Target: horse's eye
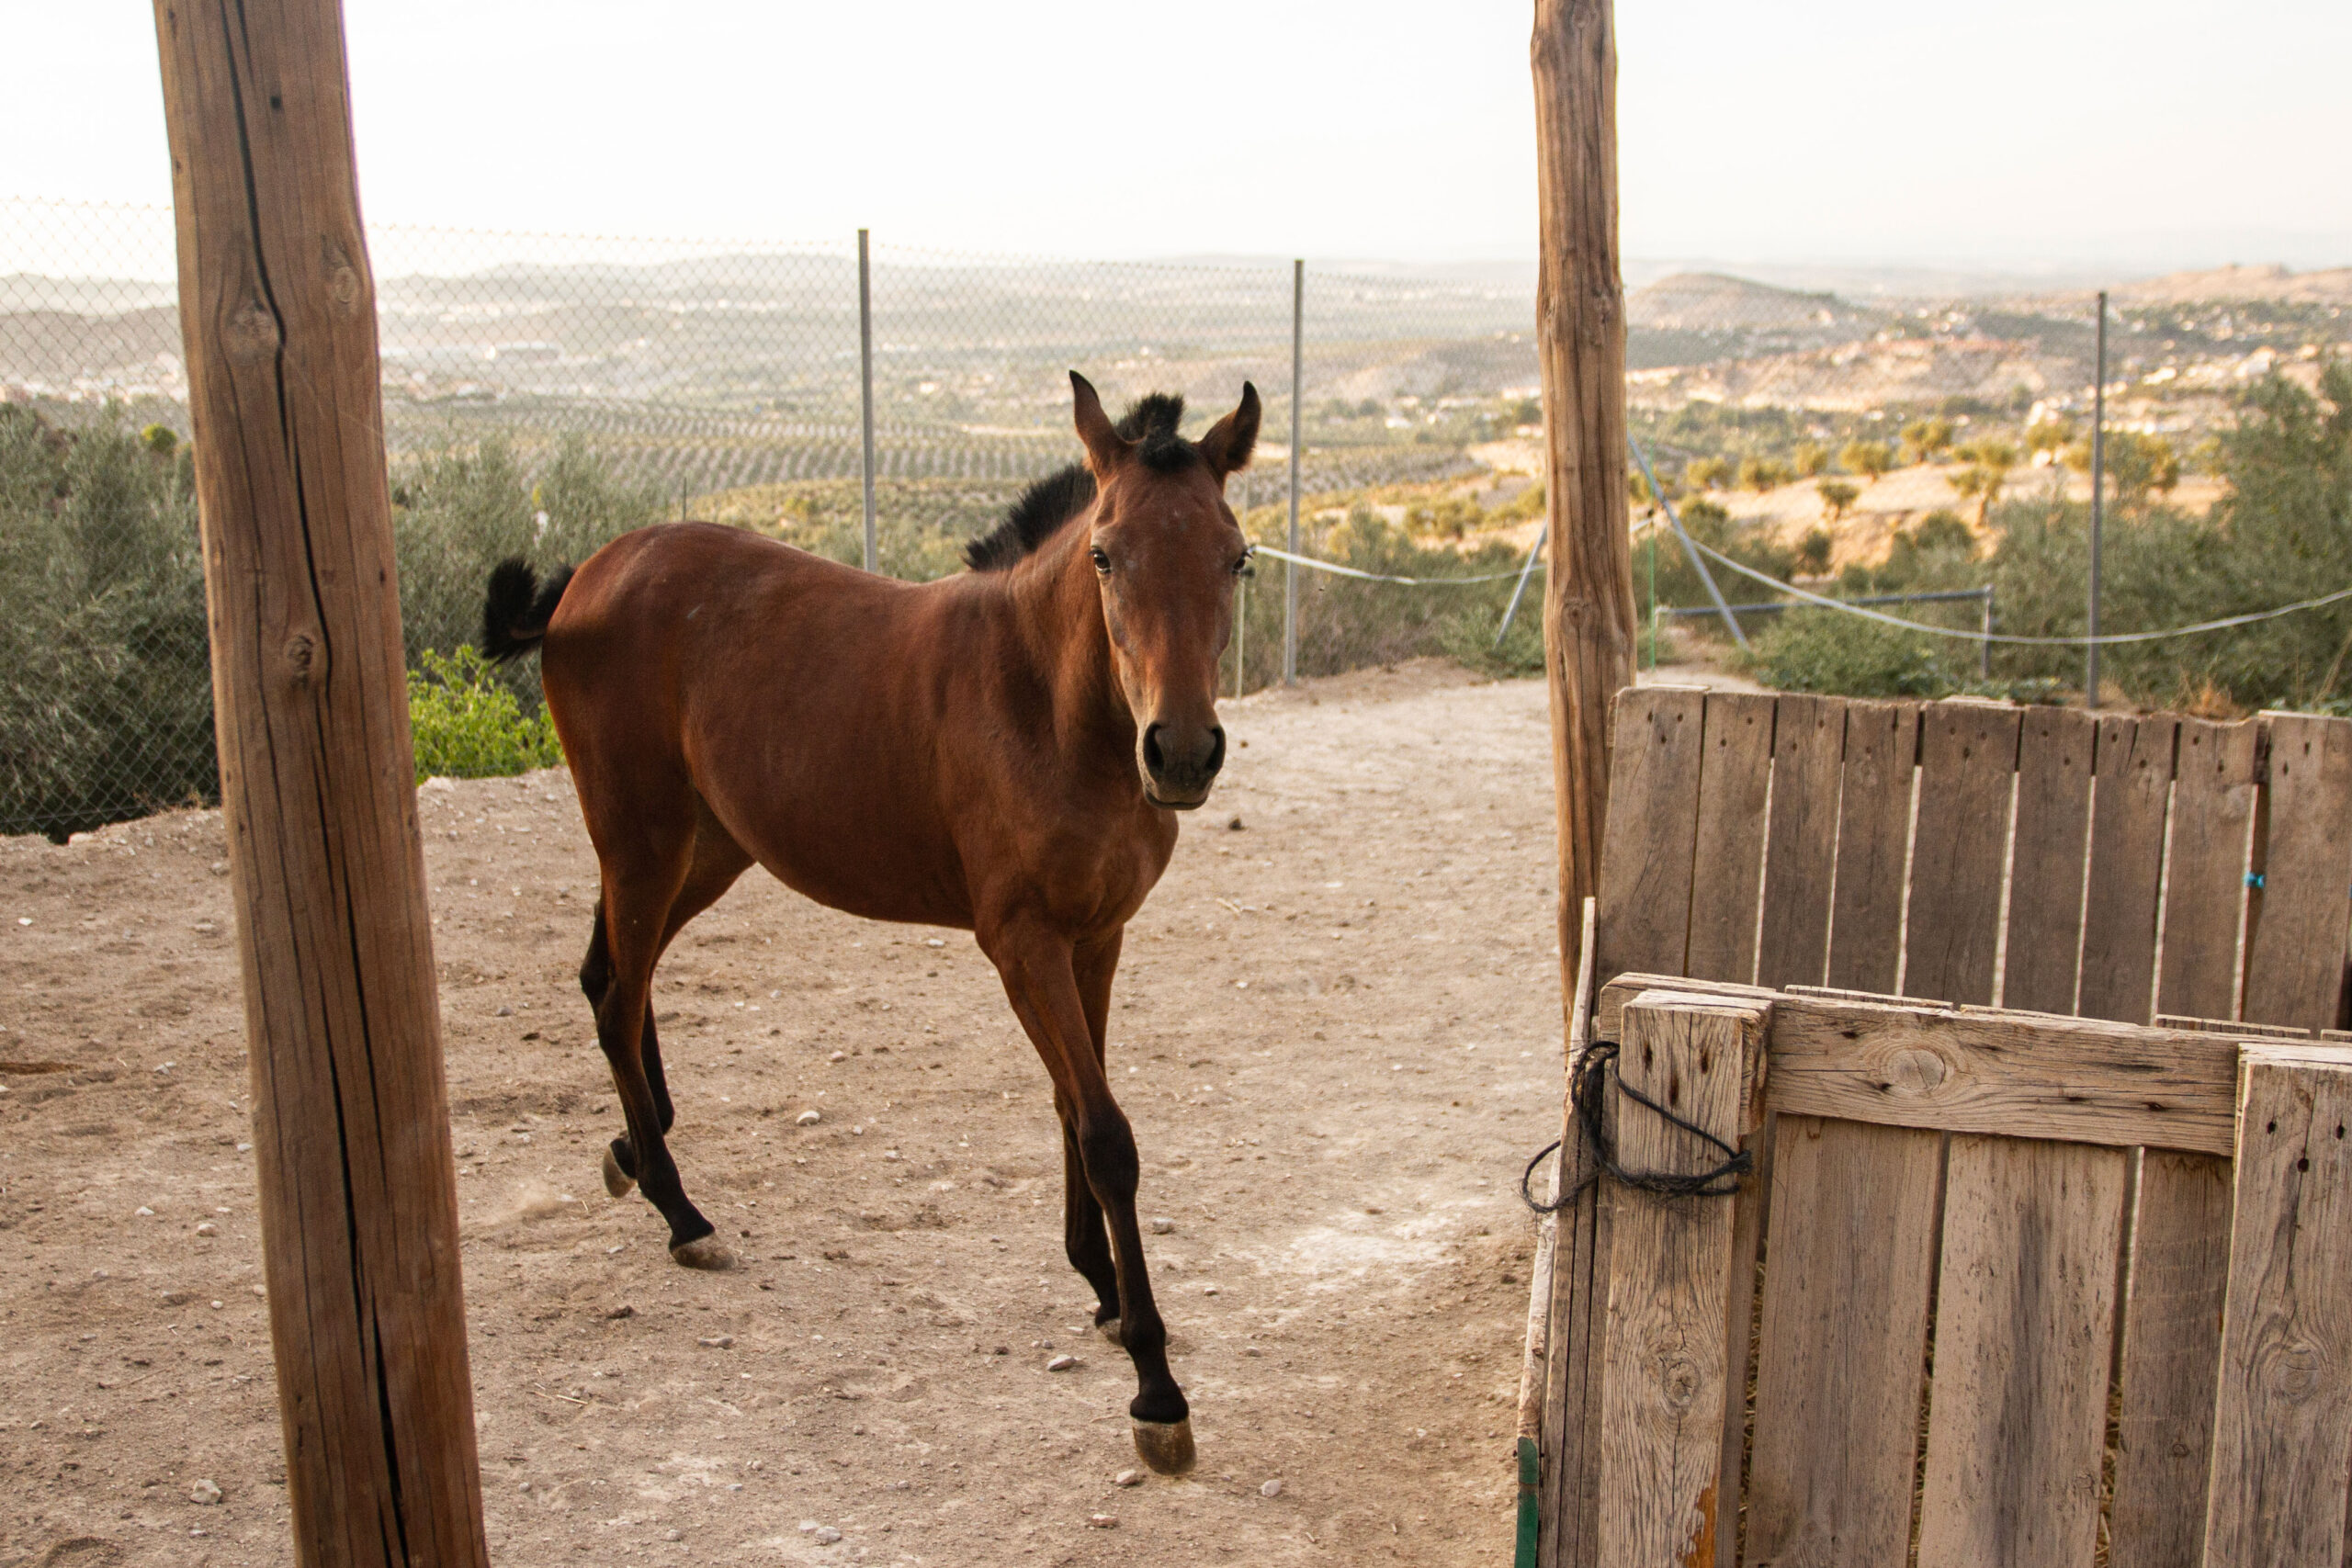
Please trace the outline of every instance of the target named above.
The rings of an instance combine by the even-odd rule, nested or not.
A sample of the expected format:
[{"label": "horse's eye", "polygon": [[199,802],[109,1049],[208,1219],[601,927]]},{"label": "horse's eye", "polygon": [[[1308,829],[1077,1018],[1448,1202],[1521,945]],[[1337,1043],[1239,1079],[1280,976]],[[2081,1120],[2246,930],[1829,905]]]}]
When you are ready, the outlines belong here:
[{"label": "horse's eye", "polygon": [[1111,568],[1111,561],[1106,552],[1098,547],[1090,550],[1092,563],[1098,571],[1107,573]]},{"label": "horse's eye", "polygon": [[1254,554],[1246,553],[1235,562],[1232,569],[1233,574],[1239,578],[1254,579],[1254,570],[1253,567]]}]

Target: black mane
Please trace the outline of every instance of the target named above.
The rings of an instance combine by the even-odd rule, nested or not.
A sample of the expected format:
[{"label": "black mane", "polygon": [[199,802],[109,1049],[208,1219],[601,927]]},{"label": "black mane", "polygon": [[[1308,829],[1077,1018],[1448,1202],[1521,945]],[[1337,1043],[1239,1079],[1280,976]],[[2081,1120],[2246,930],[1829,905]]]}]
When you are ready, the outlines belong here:
[{"label": "black mane", "polygon": [[[964,555],[970,569],[978,571],[1007,570],[1033,552],[1095,500],[1096,482],[1082,464],[1074,463],[1030,484],[992,530],[967,542]],[[1153,392],[1132,404],[1114,427],[1125,440],[1141,442],[1136,456],[1148,467],[1159,472],[1179,472],[1201,460],[1195,446],[1177,434],[1185,408],[1182,395]]]}]

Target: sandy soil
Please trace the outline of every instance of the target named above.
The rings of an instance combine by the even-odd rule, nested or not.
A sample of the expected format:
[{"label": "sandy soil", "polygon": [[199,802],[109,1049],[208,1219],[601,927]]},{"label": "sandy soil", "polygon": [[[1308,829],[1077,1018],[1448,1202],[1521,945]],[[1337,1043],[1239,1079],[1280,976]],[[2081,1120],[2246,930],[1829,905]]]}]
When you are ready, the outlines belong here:
[{"label": "sandy soil", "polygon": [[[1058,1145],[1043,1074],[967,934],[867,924],[808,905],[755,873],[681,939],[656,987],[682,1120],[673,1141],[690,1190],[747,1255],[736,1273],[695,1276],[670,1264],[650,1207],[604,1196],[594,1162],[619,1118],[575,980],[596,874],[562,773],[427,786],[423,795],[441,971],[490,1543],[501,1562],[1359,1563],[1495,1564],[1508,1556],[1513,1489],[1510,1441],[1531,1230],[1513,1182],[1559,1119],[1548,755],[1543,689],[1426,665],[1341,678],[1227,705],[1234,761],[1131,933],[1114,1015],[1113,1067],[1142,1145],[1153,1265],[1201,1448],[1194,1476],[1125,1488],[1129,1367],[1085,1328],[1090,1294],[1060,1256]],[[0,842],[0,1567],[289,1562],[246,1128],[238,982],[218,813],[130,823],[69,847]]]}]

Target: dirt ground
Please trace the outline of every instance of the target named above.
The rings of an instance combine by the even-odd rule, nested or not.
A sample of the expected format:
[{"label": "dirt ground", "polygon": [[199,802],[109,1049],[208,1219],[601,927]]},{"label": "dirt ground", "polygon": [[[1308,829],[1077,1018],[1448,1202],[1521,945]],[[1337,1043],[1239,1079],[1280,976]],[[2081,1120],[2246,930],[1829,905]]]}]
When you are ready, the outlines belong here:
[{"label": "dirt ground", "polygon": [[[736,1237],[745,1266],[717,1277],[673,1267],[650,1206],[604,1195],[595,1162],[619,1115],[576,983],[596,873],[562,773],[424,788],[490,1543],[497,1562],[1011,1563],[1396,1562],[1493,1565],[1508,1558],[1514,1491],[1510,1443],[1532,1227],[1513,1189],[1522,1161],[1558,1128],[1548,737],[1543,689],[1424,663],[1228,704],[1233,761],[1130,934],[1113,1016],[1113,1070],[1143,1152],[1150,1256],[1202,1455],[1194,1475],[1124,1488],[1133,1377],[1123,1356],[1086,1329],[1091,1295],[1061,1257],[1059,1146],[1043,1073],[967,933],[868,924],[807,904],[756,871],[683,936],[656,981],[687,1190]],[[62,847],[15,839],[0,851],[0,1565],[278,1564],[290,1560],[247,1135],[238,981],[220,814],[160,816]]]}]

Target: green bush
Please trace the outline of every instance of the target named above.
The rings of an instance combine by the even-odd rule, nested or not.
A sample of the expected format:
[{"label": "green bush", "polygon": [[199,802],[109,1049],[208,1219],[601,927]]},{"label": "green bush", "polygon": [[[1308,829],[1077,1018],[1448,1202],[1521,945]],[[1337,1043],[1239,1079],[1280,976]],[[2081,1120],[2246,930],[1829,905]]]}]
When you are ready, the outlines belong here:
[{"label": "green bush", "polygon": [[60,430],[27,405],[0,405],[0,831],[55,837],[167,807],[218,798],[207,623],[190,453],[143,439],[115,409],[79,431]]},{"label": "green bush", "polygon": [[[1704,499],[1691,499],[1679,509],[1679,519],[1691,538],[1775,580],[1786,582],[1800,570],[1798,551],[1776,543],[1769,529],[1733,519],[1724,508]],[[1683,542],[1668,527],[1654,527],[1634,547],[1636,606],[1646,614],[1650,604],[1653,564],[1657,603],[1669,606],[1706,606],[1713,603]],[[1727,603],[1750,603],[1770,599],[1775,592],[1712,560],[1708,567]],[[1720,622],[1713,618],[1686,617],[1703,637],[1720,635]],[[1742,628],[1753,636],[1763,623],[1762,616],[1745,619]]]},{"label": "green bush", "polygon": [[[2159,505],[2110,509],[2102,538],[2102,632],[2150,631],[2267,610],[2352,585],[2352,367],[2339,362],[2324,370],[2317,396],[2279,377],[2259,383],[2245,395],[2236,425],[2220,439],[2216,462],[2229,487],[2210,517]],[[2202,700],[2216,693],[2240,708],[2323,706],[2352,689],[2352,602],[2243,626],[2104,649],[2101,673],[2137,701],[2159,705]],[[2000,541],[1991,559],[2001,631],[2077,637],[2087,628],[2087,508],[2074,502],[2018,502],[1994,510],[1992,521]],[[2081,681],[2085,656],[2080,649],[1998,648],[1995,671],[2008,677]]]},{"label": "green bush", "polygon": [[[614,536],[661,519],[662,504],[651,484],[622,479],[577,435],[560,443],[543,468],[534,472],[509,444],[497,438],[412,460],[397,467],[392,476],[394,523],[406,655],[413,667],[430,650],[460,647],[478,637],[488,573],[501,560],[520,555],[540,568],[582,562]],[[529,706],[537,704],[537,670],[525,663],[500,676]]]},{"label": "green bush", "polygon": [[1935,637],[1844,612],[1804,608],[1784,613],[1774,625],[1754,637],[1745,662],[1758,682],[1779,690],[1871,697],[1940,697],[1961,688],[1944,666],[1946,656]]},{"label": "green bush", "polygon": [[[1364,504],[1356,504],[1337,524],[1317,523],[1303,529],[1302,553],[1368,572],[1420,579],[1487,577],[1491,581],[1422,586],[1371,581],[1299,568],[1298,668],[1303,675],[1321,675],[1442,654],[1496,674],[1531,673],[1542,670],[1543,571],[1540,562],[1509,632],[1498,649],[1495,637],[1525,557],[1523,549],[1497,542],[1466,550],[1423,545]],[[1235,635],[1245,664],[1241,689],[1255,690],[1282,680],[1285,562],[1262,557],[1245,583]],[[1272,545],[1284,536],[1286,514],[1280,505],[1253,509],[1244,520],[1245,533]],[[1235,650],[1227,649],[1222,690],[1233,692]]]},{"label": "green bush", "polygon": [[550,716],[543,705],[529,714],[475,647],[461,644],[450,655],[426,649],[408,679],[408,696],[418,781],[435,776],[473,778],[504,776],[560,764],[563,756]]}]

